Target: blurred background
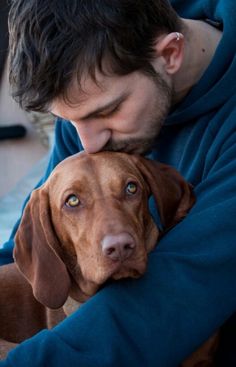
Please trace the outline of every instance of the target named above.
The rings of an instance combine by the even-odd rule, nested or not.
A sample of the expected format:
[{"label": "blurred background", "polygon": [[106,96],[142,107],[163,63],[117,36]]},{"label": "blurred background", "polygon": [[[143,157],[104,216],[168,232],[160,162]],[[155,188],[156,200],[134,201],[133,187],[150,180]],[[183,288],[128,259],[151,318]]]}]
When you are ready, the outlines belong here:
[{"label": "blurred background", "polygon": [[8,26],[7,22],[9,7],[7,0],[0,0],[0,246],[6,241],[14,224],[21,212],[22,203],[27,195],[32,189],[38,181],[46,168],[47,160],[53,138],[53,131],[54,121],[52,116],[48,114],[32,113],[27,113],[21,110],[16,103],[10,96],[10,88],[8,80]]}]

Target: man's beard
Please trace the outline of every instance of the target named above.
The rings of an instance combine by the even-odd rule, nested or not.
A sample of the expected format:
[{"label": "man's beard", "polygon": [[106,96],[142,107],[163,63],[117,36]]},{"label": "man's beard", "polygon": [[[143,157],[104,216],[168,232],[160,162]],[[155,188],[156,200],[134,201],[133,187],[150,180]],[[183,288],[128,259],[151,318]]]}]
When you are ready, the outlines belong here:
[{"label": "man's beard", "polygon": [[131,153],[144,155],[151,151],[153,147],[155,144],[158,134],[158,133],[152,138],[134,138],[126,139],[121,141],[117,141],[109,140],[102,150],[104,151],[123,152],[133,154]]},{"label": "man's beard", "polygon": [[172,100],[172,89],[162,77],[160,74],[156,73],[156,75],[148,76],[156,83],[157,106],[157,110],[153,111],[148,117],[146,121],[143,122],[147,127],[142,136],[139,137],[129,138],[123,140],[117,141],[110,139],[107,143],[102,150],[108,151],[121,152],[140,154],[144,155],[151,151],[155,144],[159,134],[162,126],[169,112],[171,106]]}]

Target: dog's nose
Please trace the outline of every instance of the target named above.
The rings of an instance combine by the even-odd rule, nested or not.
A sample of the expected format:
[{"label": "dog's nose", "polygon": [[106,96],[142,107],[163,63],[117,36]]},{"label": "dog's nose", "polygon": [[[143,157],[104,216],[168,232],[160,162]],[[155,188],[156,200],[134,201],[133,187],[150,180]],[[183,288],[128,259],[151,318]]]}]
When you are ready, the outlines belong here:
[{"label": "dog's nose", "polygon": [[106,235],[103,239],[101,245],[102,243],[102,251],[105,256],[115,261],[123,261],[131,256],[131,255],[134,251],[135,247],[135,242],[133,238],[130,234],[126,233],[119,233],[121,234],[113,235]]}]

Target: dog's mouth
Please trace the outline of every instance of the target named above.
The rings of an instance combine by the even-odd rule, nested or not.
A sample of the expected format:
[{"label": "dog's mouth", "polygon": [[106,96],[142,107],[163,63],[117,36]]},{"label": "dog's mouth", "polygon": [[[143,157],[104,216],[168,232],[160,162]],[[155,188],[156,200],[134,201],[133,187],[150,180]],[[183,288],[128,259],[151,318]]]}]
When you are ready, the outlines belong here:
[{"label": "dog's mouth", "polygon": [[141,277],[145,273],[146,267],[146,263],[138,268],[132,268],[128,266],[120,266],[115,270],[105,271],[100,274],[100,279],[96,279],[95,281],[91,280],[80,279],[79,284],[75,283],[70,292],[71,297],[79,302],[85,302],[89,298],[95,294],[96,294],[98,290],[102,288],[112,280],[118,280],[130,278],[136,279]]},{"label": "dog's mouth", "polygon": [[146,258],[142,260],[144,261],[131,261],[123,263],[120,263],[117,267],[111,274],[108,278],[112,279],[117,280],[125,278],[138,278],[144,274],[146,270],[147,262]]},{"label": "dog's mouth", "polygon": [[105,265],[99,267],[93,274],[91,278],[87,277],[87,279],[90,279],[93,284],[97,284],[100,287],[105,283],[110,280],[118,280],[128,278],[139,278],[145,273],[147,265],[147,256],[137,259],[129,259],[125,261],[111,261]]},{"label": "dog's mouth", "polygon": [[[142,276],[145,272],[147,267],[149,247],[143,237],[141,240],[137,239],[135,235],[127,235],[127,233],[122,233],[116,236],[110,235],[108,238],[108,245],[104,240],[102,250],[93,256],[88,256],[83,258],[83,261],[78,261],[72,273],[73,278],[83,293],[90,296],[94,295],[98,290],[111,280],[118,280],[130,278],[136,279]],[[119,245],[119,240],[123,245],[123,247],[117,249],[113,244],[114,237]]]},{"label": "dog's mouth", "polygon": [[98,290],[111,280],[117,280],[129,278],[133,278],[133,279],[141,277],[145,273],[147,265],[147,255],[142,254],[139,258],[132,259],[128,259],[122,262],[120,261],[111,261],[105,264],[104,263],[97,266],[96,270],[91,271],[91,273],[82,270],[79,277],[77,278],[76,282],[83,294],[90,297],[95,294]]}]

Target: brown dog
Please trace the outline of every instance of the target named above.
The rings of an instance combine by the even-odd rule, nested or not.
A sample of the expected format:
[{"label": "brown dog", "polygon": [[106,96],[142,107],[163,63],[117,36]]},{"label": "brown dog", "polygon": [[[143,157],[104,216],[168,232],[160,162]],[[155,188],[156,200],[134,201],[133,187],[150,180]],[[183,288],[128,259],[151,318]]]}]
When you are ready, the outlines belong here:
[{"label": "brown dog", "polygon": [[44,185],[33,192],[24,212],[15,240],[14,258],[16,264],[0,267],[1,296],[0,305],[0,338],[16,344],[32,335],[42,328],[50,327],[65,317],[62,306],[67,314],[77,308],[79,303],[83,302],[96,293],[100,286],[109,279],[118,279],[128,277],[138,278],[145,272],[147,264],[147,255],[155,246],[162,233],[155,225],[148,209],[148,201],[150,194],[154,196],[163,227],[166,231],[184,218],[195,201],[191,186],[172,167],[136,156],[119,153],[104,152],[90,155],[83,152],[66,159],[56,167]]},{"label": "brown dog", "polygon": [[63,306],[69,296],[81,303],[94,294],[105,281],[111,278],[116,279],[127,277],[138,277],[145,272],[147,264],[147,255],[155,246],[160,233],[153,221],[148,209],[148,199],[151,193],[154,195],[163,226],[168,229],[182,219],[194,203],[194,198],[191,187],[173,168],[135,156],[119,153],[110,153],[106,152],[92,155],[81,153],[70,158],[58,165],[46,183],[39,189],[33,192],[30,201],[25,210],[20,227],[15,238],[16,244],[14,255],[17,266],[31,284],[35,298],[42,304],[54,309]]}]

